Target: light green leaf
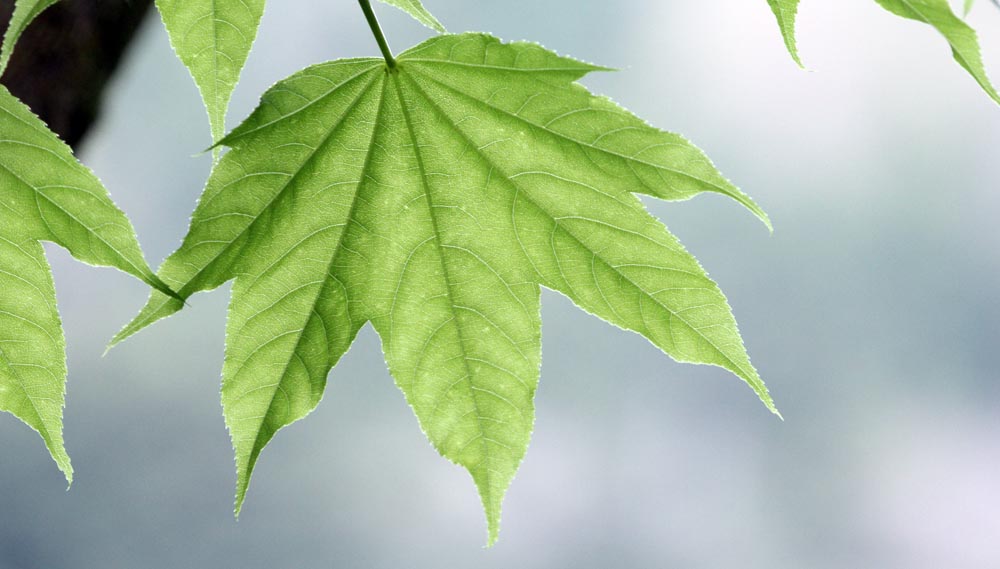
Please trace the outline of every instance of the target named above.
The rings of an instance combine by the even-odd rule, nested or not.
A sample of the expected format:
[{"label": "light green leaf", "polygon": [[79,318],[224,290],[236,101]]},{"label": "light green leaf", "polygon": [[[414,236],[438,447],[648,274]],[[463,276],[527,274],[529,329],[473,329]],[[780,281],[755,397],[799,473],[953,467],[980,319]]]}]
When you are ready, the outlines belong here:
[{"label": "light green leaf", "polygon": [[[763,212],[719,173],[704,154],[679,135],[656,130],[607,99],[593,96],[574,81],[597,68],[526,43],[505,44],[485,34],[440,36],[402,54],[391,71],[381,59],[343,60],[309,67],[272,87],[252,115],[221,142],[230,147],[209,179],[182,247],[166,260],[159,274],[185,297],[235,278],[228,321],[222,399],[236,454],[238,474],[237,512],[261,449],[279,429],[307,415],[320,400],[328,373],[369,320],[381,337],[387,365],[436,450],[470,472],[483,500],[492,544],[498,533],[502,498],[526,450],[532,428],[540,357],[539,286],[562,292],[582,308],[622,328],[638,332],[678,361],[718,365],[744,379],[772,411],[773,403],[745,351],[727,302],[717,286],[661,223],[647,213],[632,192],[681,201],[707,191],[731,196],[767,221]],[[154,293],[146,307],[115,339],[115,343],[182,307],[182,302]]]},{"label": "light green leaf", "polygon": [[188,68],[201,94],[208,113],[213,141],[220,139],[225,131],[225,117],[230,99],[255,38],[266,0],[157,0],[156,4],[174,49],[182,63]]},{"label": "light green leaf", "polygon": [[379,0],[388,5],[394,6],[406,12],[423,25],[440,33],[446,33],[444,26],[431,14],[425,9],[419,0]]},{"label": "light green leaf", "polygon": [[50,272],[39,241],[51,241],[65,248],[78,259],[91,264],[117,267],[168,293],[169,289],[152,273],[143,258],[132,227],[123,213],[116,207],[97,178],[73,158],[70,149],[4,87],[0,86],[0,257],[0,410],[12,413],[40,433],[57,464],[71,482],[72,469],[63,444],[62,417],[66,372],[63,336]]},{"label": "light green leaf", "polygon": [[966,69],[993,100],[1000,104],[1000,95],[991,83],[986,73],[980,51],[978,39],[975,31],[953,12],[947,0],[876,0],[876,2],[889,11],[902,17],[922,22],[932,26],[945,36],[951,47],[955,60]]},{"label": "light green leaf", "polygon": [[46,9],[59,0],[16,0],[14,9],[0,49],[0,76],[2,76],[8,64],[17,40],[31,22],[36,17]]},{"label": "light green leaf", "polygon": [[801,67],[803,67],[798,51],[795,33],[796,18],[799,0],[767,0],[777,19],[786,46],[794,61]]}]

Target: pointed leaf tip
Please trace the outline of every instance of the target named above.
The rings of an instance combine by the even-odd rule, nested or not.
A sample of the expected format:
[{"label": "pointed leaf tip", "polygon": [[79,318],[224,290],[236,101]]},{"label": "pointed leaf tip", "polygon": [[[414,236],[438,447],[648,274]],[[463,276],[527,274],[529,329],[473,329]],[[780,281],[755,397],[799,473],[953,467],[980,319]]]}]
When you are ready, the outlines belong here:
[{"label": "pointed leaf tip", "polygon": [[949,43],[954,58],[975,80],[991,99],[1000,105],[1000,95],[988,77],[982,57],[980,45],[975,30],[953,12],[948,0],[876,0],[884,9],[898,16],[927,24],[936,29]]},{"label": "pointed leaf tip", "polygon": [[266,0],[157,0],[156,4],[175,53],[189,71],[197,86],[207,111],[213,141],[220,139],[224,133],[227,109],[232,94],[256,37]]},{"label": "pointed leaf tip", "polygon": [[774,228],[769,216],[764,209],[759,206],[752,198],[731,184],[729,184],[727,191],[719,192],[730,197],[742,205],[763,223],[770,233],[773,234]]},{"label": "pointed leaf tip", "polygon": [[805,68],[801,60],[797,46],[796,33],[796,22],[799,0],[767,0],[776,18],[787,49],[796,64],[801,68]]}]

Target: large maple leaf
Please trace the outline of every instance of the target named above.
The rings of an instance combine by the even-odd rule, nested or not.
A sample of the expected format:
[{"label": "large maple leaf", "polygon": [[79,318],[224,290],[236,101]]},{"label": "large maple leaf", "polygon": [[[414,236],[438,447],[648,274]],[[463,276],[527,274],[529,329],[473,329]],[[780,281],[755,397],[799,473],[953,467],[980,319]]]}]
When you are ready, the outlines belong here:
[{"label": "large maple leaf", "polygon": [[[230,148],[211,175],[182,246],[165,261],[158,274],[184,298],[233,280],[221,398],[237,456],[239,510],[258,454],[280,428],[307,415],[320,400],[328,373],[369,320],[382,339],[387,364],[431,442],[441,454],[468,469],[479,489],[489,524],[489,541],[496,540],[502,497],[526,451],[532,427],[540,358],[540,286],[561,292],[583,309],[646,338],[678,361],[722,366],[746,381],[772,411],[773,403],[746,354],[726,299],[712,280],[661,223],[646,212],[634,192],[679,201],[707,191],[730,196],[767,221],[762,211],[720,174],[703,153],[681,136],[655,129],[607,99],[594,96],[574,81],[599,67],[562,57],[531,43],[505,44],[485,34],[462,34],[434,38],[402,54],[393,66],[380,59],[348,59],[312,66],[271,87],[251,116],[221,142]],[[154,292],[145,310],[115,338],[116,342],[183,307],[179,300]]]}]

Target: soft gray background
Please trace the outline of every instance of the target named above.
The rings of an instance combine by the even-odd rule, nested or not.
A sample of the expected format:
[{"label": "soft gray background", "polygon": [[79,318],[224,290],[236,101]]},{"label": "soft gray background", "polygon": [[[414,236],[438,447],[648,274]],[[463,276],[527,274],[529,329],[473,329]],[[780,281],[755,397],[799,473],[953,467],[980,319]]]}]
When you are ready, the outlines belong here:
[{"label": "soft gray background", "polygon": [[[311,417],[281,433],[262,457],[240,522],[232,520],[233,461],[217,398],[227,291],[195,296],[189,309],[101,357],[105,342],[145,301],[145,287],[119,273],[82,266],[50,246],[69,349],[66,434],[78,477],[69,492],[35,434],[9,416],[0,417],[0,568],[64,568],[521,567],[846,568],[994,568],[1000,566],[1000,388],[995,364],[1000,334],[1000,111],[949,57],[947,47],[929,28],[892,17],[869,0],[803,3],[800,47],[811,72],[800,71],[788,60],[765,0],[502,1],[427,0],[427,4],[453,31],[486,30],[508,39],[534,39],[563,53],[623,69],[585,82],[659,126],[687,134],[772,214],[774,235],[734,204],[712,196],[681,204],[649,203],[715,276],[731,300],[752,355],[787,420],[782,423],[765,411],[748,388],[719,369],[676,365],[640,338],[603,325],[551,292],[543,296],[545,353],[534,441],[506,502],[501,542],[488,551],[478,499],[467,474],[435,455],[384,368],[377,337],[368,328],[331,376],[325,400]],[[150,19],[112,91],[104,119],[81,154],[133,219],[153,266],[177,246],[209,168],[207,124],[193,83],[171,52],[160,22]],[[305,65],[328,59],[378,53],[355,3],[349,0],[273,0],[231,109],[231,126],[248,113],[265,87]],[[1000,13],[982,0],[971,20],[984,33],[986,58],[1000,78]],[[426,37],[428,32],[391,8],[378,7],[392,45],[399,50]]]}]

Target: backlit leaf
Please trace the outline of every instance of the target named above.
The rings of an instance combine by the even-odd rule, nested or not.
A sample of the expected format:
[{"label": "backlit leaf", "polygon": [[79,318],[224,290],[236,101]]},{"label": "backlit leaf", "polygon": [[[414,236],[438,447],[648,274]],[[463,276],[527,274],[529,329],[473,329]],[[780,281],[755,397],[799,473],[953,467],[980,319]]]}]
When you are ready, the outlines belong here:
[{"label": "backlit leaf", "polygon": [[[719,173],[704,154],[681,136],[655,129],[607,99],[594,96],[574,81],[601,68],[557,55],[531,43],[506,44],[484,34],[438,36],[402,54],[391,71],[382,59],[349,59],[312,66],[273,86],[252,115],[221,142],[229,147],[208,182],[182,246],[165,261],[158,274],[185,298],[233,279],[221,397],[237,457],[239,510],[258,454],[279,429],[307,415],[321,399],[327,375],[367,321],[381,337],[388,367],[436,450],[471,473],[487,515],[490,544],[497,538],[502,498],[525,453],[532,429],[540,359],[539,287],[560,291],[589,313],[640,334],[678,361],[722,366],[747,382],[771,411],[774,405],[745,351],[725,297],[699,265],[661,223],[647,213],[634,193],[681,201],[703,192],[722,193],[740,202],[766,222],[764,213]],[[155,292],[141,314],[118,335],[116,342],[183,307],[181,302]]]}]

